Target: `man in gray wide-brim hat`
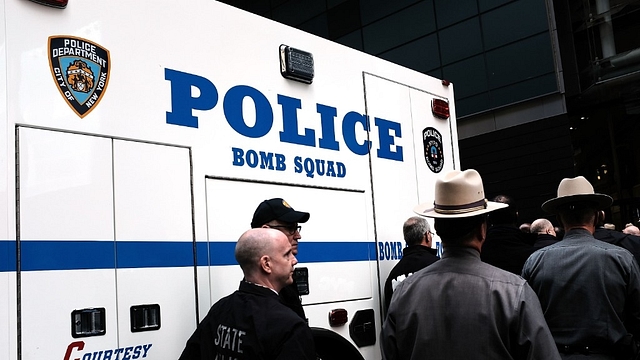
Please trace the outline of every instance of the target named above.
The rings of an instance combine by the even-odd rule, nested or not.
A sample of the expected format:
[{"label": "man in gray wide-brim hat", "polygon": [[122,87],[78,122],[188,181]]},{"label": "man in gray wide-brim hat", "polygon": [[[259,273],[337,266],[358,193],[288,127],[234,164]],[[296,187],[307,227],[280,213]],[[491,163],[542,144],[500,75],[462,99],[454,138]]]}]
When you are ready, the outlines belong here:
[{"label": "man in gray wide-brim hat", "polygon": [[522,275],[538,295],[548,324],[563,359],[635,359],[635,341],[640,337],[640,272],[632,254],[623,248],[596,239],[592,236],[602,210],[612,205],[612,198],[608,195],[595,193],[593,187],[586,178],[579,176],[574,178],[565,178],[560,182],[556,197],[543,203],[542,209],[557,216],[566,231],[562,241],[539,250],[530,256],[524,266]]},{"label": "man in gray wide-brim hat", "polygon": [[487,229],[486,214],[508,205],[486,200],[481,177],[476,170],[454,171],[446,173],[435,182],[435,201],[415,206],[414,212],[422,216],[434,218],[435,230],[442,240],[444,251],[442,259],[408,277],[395,288],[381,334],[381,347],[383,359],[472,359],[476,360],[517,359],[555,360],[560,358],[535,293],[521,277],[480,261],[480,253]]}]

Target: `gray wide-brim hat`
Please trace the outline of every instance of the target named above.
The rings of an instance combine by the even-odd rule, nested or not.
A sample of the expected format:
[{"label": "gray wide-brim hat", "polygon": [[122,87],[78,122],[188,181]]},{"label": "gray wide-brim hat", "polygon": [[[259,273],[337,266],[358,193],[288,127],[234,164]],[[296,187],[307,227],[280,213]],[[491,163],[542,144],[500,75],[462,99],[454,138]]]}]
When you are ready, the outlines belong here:
[{"label": "gray wide-brim hat", "polygon": [[594,188],[588,180],[582,176],[580,176],[573,178],[564,178],[559,184],[557,192],[557,197],[544,202],[540,208],[545,211],[552,214],[558,214],[558,209],[566,205],[577,203],[593,203],[596,207],[599,210],[607,208],[612,204],[613,200],[609,195],[597,193],[594,192]]},{"label": "gray wide-brim hat", "polygon": [[416,206],[413,210],[416,214],[426,217],[433,218],[459,218],[470,217],[491,212],[503,208],[508,207],[509,204],[487,201],[484,194],[482,179],[479,173],[473,169],[469,169],[464,171],[455,170],[447,172],[436,180],[435,187],[435,200],[430,203],[423,203]]}]

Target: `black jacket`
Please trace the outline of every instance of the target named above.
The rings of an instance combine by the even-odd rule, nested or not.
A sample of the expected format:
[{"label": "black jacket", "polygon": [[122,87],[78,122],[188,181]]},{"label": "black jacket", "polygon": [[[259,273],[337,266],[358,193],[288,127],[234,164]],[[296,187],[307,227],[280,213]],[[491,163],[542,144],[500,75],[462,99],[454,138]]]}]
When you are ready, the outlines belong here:
[{"label": "black jacket", "polygon": [[626,249],[632,253],[637,263],[640,265],[640,237],[634,235],[622,233],[622,232],[614,230],[609,230],[601,227],[597,227],[593,235],[597,239],[622,247]]},{"label": "black jacket", "polygon": [[285,287],[280,291],[279,295],[282,303],[294,311],[299,316],[306,321],[306,316],[303,308],[295,279],[292,284]]},{"label": "black jacket", "polygon": [[422,245],[414,245],[403,248],[403,258],[394,266],[385,282],[384,293],[384,299],[385,305],[384,309],[386,313],[390,304],[393,291],[393,281],[401,282],[405,278],[427,266],[439,259],[436,255],[436,250]]},{"label": "black jacket", "polygon": [[547,234],[537,234],[537,237],[533,246],[535,250],[551,245],[561,240],[559,240],[554,236]]},{"label": "black jacket", "polygon": [[179,360],[206,360],[219,358],[226,359],[306,359],[315,360],[315,350],[311,331],[305,321],[288,308],[282,304],[277,294],[270,289],[242,281],[239,290],[215,303],[188,341]]},{"label": "black jacket", "polygon": [[486,239],[482,247],[481,256],[482,261],[517,275],[521,274],[524,263],[535,250],[533,244],[536,238],[536,234],[524,233],[515,226],[499,225],[494,225],[489,228],[487,232]]}]

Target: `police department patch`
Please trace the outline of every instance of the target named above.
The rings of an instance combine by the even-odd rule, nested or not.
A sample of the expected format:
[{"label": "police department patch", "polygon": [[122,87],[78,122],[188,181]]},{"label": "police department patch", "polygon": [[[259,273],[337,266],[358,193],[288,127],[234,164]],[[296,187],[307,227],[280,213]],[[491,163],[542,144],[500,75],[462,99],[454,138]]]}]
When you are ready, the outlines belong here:
[{"label": "police department patch", "polygon": [[442,137],[439,131],[434,128],[430,127],[429,128],[425,128],[422,132],[423,139],[425,160],[430,170],[435,173],[439,173],[442,169],[444,164],[444,157],[443,150]]},{"label": "police department patch", "polygon": [[81,119],[94,109],[102,98],[108,84],[110,63],[109,51],[97,44],[83,38],[68,36],[50,36],[48,43],[48,53],[50,66],[53,77],[61,94],[68,104]]}]

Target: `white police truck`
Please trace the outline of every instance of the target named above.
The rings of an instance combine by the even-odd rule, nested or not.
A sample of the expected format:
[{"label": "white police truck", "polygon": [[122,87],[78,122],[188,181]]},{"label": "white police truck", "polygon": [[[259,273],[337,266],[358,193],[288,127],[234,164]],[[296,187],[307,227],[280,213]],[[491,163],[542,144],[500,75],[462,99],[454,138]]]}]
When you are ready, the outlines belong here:
[{"label": "white police truck", "polygon": [[451,84],[211,0],[172,1],[78,0],[0,0],[0,172],[0,360],[100,360],[177,359],[186,341],[214,302],[237,289],[242,276],[233,256],[235,241],[249,227],[254,209],[265,199],[279,197],[312,216],[303,226],[296,274],[303,304],[322,359],[380,359],[377,338],[381,327],[381,285],[403,251],[402,224],[415,204],[432,199],[434,179],[443,171],[459,168],[453,88]]}]

